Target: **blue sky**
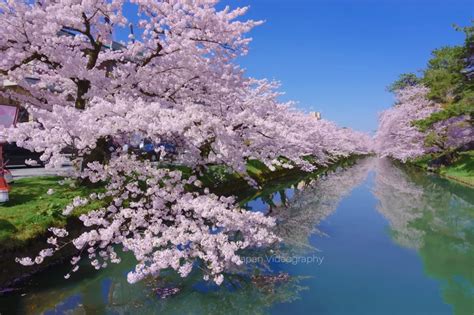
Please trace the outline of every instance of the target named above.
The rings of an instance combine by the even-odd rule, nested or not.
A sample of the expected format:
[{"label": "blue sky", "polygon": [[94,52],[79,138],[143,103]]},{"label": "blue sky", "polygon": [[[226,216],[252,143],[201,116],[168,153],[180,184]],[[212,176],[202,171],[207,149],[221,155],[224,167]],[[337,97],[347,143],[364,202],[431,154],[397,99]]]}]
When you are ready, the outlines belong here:
[{"label": "blue sky", "polygon": [[442,46],[462,43],[464,36],[453,30],[452,23],[467,25],[474,16],[474,0],[288,0],[235,0],[225,2],[233,7],[251,5],[247,17],[267,21],[250,33],[253,39],[248,56],[240,60],[241,65],[248,70],[248,75],[260,78],[276,79],[282,83],[281,90],[285,92],[284,100],[296,100],[300,109],[321,111],[324,118],[333,120],[341,125],[369,132],[376,130],[378,113],[392,104],[393,98],[385,89],[401,73],[419,70],[425,66],[432,50]]},{"label": "blue sky", "polygon": [[[252,41],[249,54],[238,61],[246,69],[249,76],[281,81],[281,90],[286,93],[281,100],[296,100],[300,109],[307,111],[320,111],[324,118],[336,121],[339,125],[369,132],[376,131],[378,113],[392,104],[394,98],[385,89],[400,73],[417,71],[425,66],[433,49],[446,45],[462,44],[464,36],[453,29],[452,24],[468,25],[474,17],[474,0],[223,0],[218,7],[223,7],[227,4],[233,7],[250,5],[250,10],[244,18],[267,21],[251,32]],[[136,9],[128,4],[125,14],[136,21]]]}]

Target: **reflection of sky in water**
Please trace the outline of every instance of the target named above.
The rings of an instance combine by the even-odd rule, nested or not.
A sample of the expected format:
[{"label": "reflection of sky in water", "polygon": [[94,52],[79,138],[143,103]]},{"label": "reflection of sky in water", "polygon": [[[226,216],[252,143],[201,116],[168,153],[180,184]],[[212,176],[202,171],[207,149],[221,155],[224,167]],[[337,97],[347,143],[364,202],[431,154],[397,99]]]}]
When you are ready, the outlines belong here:
[{"label": "reflection of sky in water", "polygon": [[65,300],[56,306],[54,310],[49,310],[44,313],[46,315],[61,315],[69,311],[73,311],[75,309],[82,303],[82,299],[80,295],[78,293],[77,295],[73,295],[69,297]]},{"label": "reflection of sky in water", "polygon": [[257,198],[247,203],[245,206],[248,210],[255,211],[265,212],[268,208],[268,205],[261,199],[263,198]]},{"label": "reflection of sky in water", "polygon": [[[252,211],[266,212],[268,210],[269,206],[267,202],[261,197],[259,197],[246,203],[245,208]],[[272,194],[272,201],[276,206],[280,206],[282,205],[282,201],[281,194],[280,192],[276,192]],[[291,188],[286,188],[285,190],[284,188],[284,193],[288,201],[289,200],[293,198],[295,193],[295,189]]]}]

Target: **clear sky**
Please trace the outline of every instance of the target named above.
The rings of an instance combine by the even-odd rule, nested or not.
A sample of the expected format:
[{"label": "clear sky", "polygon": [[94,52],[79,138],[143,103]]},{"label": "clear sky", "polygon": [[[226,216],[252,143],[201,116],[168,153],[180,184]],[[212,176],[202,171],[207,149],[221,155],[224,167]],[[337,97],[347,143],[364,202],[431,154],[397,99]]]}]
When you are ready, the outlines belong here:
[{"label": "clear sky", "polygon": [[275,79],[282,83],[281,90],[285,92],[284,100],[296,100],[300,108],[310,111],[316,110],[321,111],[324,118],[334,120],[340,125],[370,132],[376,130],[378,113],[392,104],[393,98],[385,89],[400,73],[417,71],[425,66],[432,50],[442,46],[462,43],[464,36],[453,29],[451,24],[468,25],[474,17],[474,0],[232,0],[222,2],[232,7],[250,5],[247,17],[267,21],[250,33],[253,39],[248,56],[240,60],[241,65],[248,70],[248,74],[253,77]]},{"label": "clear sky", "polygon": [[[282,82],[281,90],[286,93],[282,100],[298,101],[298,107],[306,111],[320,111],[325,118],[335,121],[340,125],[372,133],[376,129],[378,113],[392,104],[394,98],[385,88],[403,72],[415,72],[425,67],[433,49],[446,45],[462,44],[464,38],[463,34],[454,30],[452,24],[467,26],[474,17],[474,0],[222,0],[218,7],[229,5],[234,8],[240,6],[251,6],[245,19],[265,20],[264,24],[254,29],[250,35],[253,39],[249,54],[238,61],[252,77],[273,79]],[[137,9],[129,4],[125,10],[126,16],[136,21]],[[117,39],[126,38],[128,30]]]}]

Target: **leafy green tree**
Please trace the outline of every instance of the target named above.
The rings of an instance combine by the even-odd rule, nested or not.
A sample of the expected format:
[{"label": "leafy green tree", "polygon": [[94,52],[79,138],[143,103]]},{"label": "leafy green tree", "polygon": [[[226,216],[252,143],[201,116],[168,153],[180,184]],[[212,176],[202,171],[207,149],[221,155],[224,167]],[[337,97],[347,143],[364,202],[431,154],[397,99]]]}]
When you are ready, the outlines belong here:
[{"label": "leafy green tree", "polygon": [[465,78],[462,71],[465,67],[465,47],[461,46],[455,46],[453,47],[443,47],[432,52],[433,57],[429,60],[427,69],[424,72],[424,77],[422,81],[426,86],[430,88],[428,95],[429,98],[439,103],[448,105],[460,100],[465,83]]},{"label": "leafy green tree", "polygon": [[417,85],[421,83],[422,79],[417,76],[416,74],[412,73],[404,73],[399,76],[399,78],[388,87],[388,91],[389,91],[393,93],[404,88],[413,86]]},{"label": "leafy green tree", "polygon": [[416,125],[425,131],[436,122],[447,119],[451,117],[467,114],[473,116],[474,112],[474,25],[466,27],[456,27],[456,30],[464,32],[466,37],[463,46],[444,47],[434,50],[432,54],[433,57],[429,60],[427,69],[424,72],[422,83],[430,88],[429,98],[443,105],[444,109],[436,113],[425,119],[416,122]]}]

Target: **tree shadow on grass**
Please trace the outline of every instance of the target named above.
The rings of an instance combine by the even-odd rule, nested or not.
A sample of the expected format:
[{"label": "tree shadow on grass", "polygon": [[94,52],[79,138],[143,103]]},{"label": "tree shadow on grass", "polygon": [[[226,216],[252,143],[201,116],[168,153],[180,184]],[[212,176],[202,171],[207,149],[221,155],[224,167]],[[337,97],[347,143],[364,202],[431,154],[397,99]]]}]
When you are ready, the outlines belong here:
[{"label": "tree shadow on grass", "polygon": [[16,232],[17,230],[17,229],[13,224],[6,220],[0,219],[0,234],[3,232],[7,232],[11,233],[12,232]]},{"label": "tree shadow on grass", "polygon": [[[38,199],[39,197],[37,192],[32,189],[33,192],[27,193],[29,192],[20,192],[22,193],[16,192],[11,192],[10,194],[9,201],[8,201],[2,205],[6,207],[11,207],[19,205],[25,203],[32,202]],[[13,191],[14,187],[12,187]]]},{"label": "tree shadow on grass", "polygon": [[10,237],[13,233],[17,232],[18,230],[15,225],[14,225],[10,222],[8,220],[0,219],[0,240],[4,241],[4,237],[8,239],[5,241],[9,241]]}]

